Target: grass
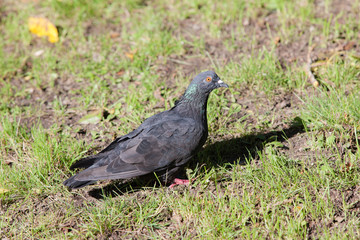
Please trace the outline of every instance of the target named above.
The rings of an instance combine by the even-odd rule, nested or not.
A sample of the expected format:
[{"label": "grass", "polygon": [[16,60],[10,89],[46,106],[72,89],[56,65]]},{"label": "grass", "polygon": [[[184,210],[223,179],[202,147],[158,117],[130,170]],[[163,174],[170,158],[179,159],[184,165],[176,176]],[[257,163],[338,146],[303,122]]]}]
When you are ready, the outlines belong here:
[{"label": "grass", "polygon": [[[306,238],[339,239],[359,238],[359,164],[360,103],[359,98],[359,46],[351,47],[351,42],[358,42],[359,17],[358,12],[359,1],[306,1],[296,2],[279,0],[229,1],[116,1],[48,0],[13,3],[0,6],[0,202],[0,237],[15,239],[83,239],[87,238],[194,239],[302,239]],[[68,167],[78,159],[99,151],[116,137],[127,133],[153,114],[170,108],[184,91],[191,78],[201,71],[213,68],[230,87],[226,90],[216,90],[210,97],[208,107],[209,138],[203,149],[187,167],[187,176],[196,179],[189,187],[167,188],[105,182],[79,190],[69,192],[61,183],[73,173]],[[29,16],[45,16],[60,29],[60,41],[54,45],[29,33],[26,22]],[[319,65],[313,70],[321,85],[314,90],[302,68],[306,61],[308,45],[316,44],[312,56]],[[93,122],[83,123],[90,118]]]}]

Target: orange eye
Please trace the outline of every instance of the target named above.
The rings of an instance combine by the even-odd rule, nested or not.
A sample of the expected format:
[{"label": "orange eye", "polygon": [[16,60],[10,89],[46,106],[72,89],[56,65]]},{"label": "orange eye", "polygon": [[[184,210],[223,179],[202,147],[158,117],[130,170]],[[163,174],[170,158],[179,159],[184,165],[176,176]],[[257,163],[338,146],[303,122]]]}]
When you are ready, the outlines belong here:
[{"label": "orange eye", "polygon": [[211,77],[207,77],[206,80],[207,82],[211,82],[212,78]]}]

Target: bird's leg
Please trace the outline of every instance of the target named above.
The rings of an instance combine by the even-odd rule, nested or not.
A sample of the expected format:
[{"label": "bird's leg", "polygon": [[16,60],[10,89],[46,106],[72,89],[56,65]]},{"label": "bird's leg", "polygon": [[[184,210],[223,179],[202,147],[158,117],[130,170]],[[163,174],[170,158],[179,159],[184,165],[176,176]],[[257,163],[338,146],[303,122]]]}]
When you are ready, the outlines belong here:
[{"label": "bird's leg", "polygon": [[[171,183],[172,184],[168,187],[171,188],[172,188],[178,185],[188,185],[196,179],[196,178],[190,180],[184,179],[175,178]],[[178,172],[180,168],[178,167],[176,167],[166,171],[166,173],[162,176],[164,184],[165,183],[169,183],[171,178],[170,178],[168,182],[167,177],[170,176],[174,176]]]},{"label": "bird's leg", "polygon": [[186,179],[180,179],[176,178],[172,181],[174,182],[169,186],[169,188],[173,188],[174,186],[181,185],[188,185],[195,180],[197,179],[195,178],[191,179],[191,181]]},{"label": "bird's leg", "polygon": [[174,182],[169,186],[169,188],[173,188],[174,186],[181,185],[189,185],[190,181],[186,179],[180,179],[176,178],[172,181]]}]

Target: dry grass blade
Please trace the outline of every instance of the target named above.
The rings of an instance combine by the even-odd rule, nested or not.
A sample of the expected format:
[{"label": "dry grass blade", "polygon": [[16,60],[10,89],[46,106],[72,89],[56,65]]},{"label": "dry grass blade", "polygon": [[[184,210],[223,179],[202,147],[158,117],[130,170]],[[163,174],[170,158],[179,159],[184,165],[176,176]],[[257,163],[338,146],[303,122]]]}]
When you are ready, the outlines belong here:
[{"label": "dry grass blade", "polygon": [[315,44],[311,45],[313,46],[309,46],[307,57],[307,63],[305,69],[306,72],[308,76],[310,82],[316,89],[319,85],[319,83],[316,79],[313,73],[312,74],[311,65],[312,63],[311,54],[315,46]]}]

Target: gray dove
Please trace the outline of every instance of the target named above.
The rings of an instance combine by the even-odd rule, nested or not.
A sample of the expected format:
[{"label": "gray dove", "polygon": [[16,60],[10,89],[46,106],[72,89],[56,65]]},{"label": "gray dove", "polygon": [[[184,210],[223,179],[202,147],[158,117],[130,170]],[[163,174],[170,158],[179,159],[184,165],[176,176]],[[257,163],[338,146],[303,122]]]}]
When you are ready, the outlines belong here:
[{"label": "gray dove", "polygon": [[93,183],[99,180],[112,179],[126,179],[138,177],[155,172],[162,182],[169,183],[174,182],[173,186],[179,184],[187,184],[189,180],[174,179],[174,175],[199,151],[205,142],[208,136],[207,113],[207,103],[209,95],[212,90],[221,87],[229,87],[218,76],[214,71],[207,71],[199,74],[193,79],[183,95],[170,110],[163,111],[146,119],[138,128],[127,134],[114,140],[113,142],[98,154],[81,159],[72,165],[69,169],[82,168],[86,168],[62,183],[70,189],[75,189],[83,187]]}]

